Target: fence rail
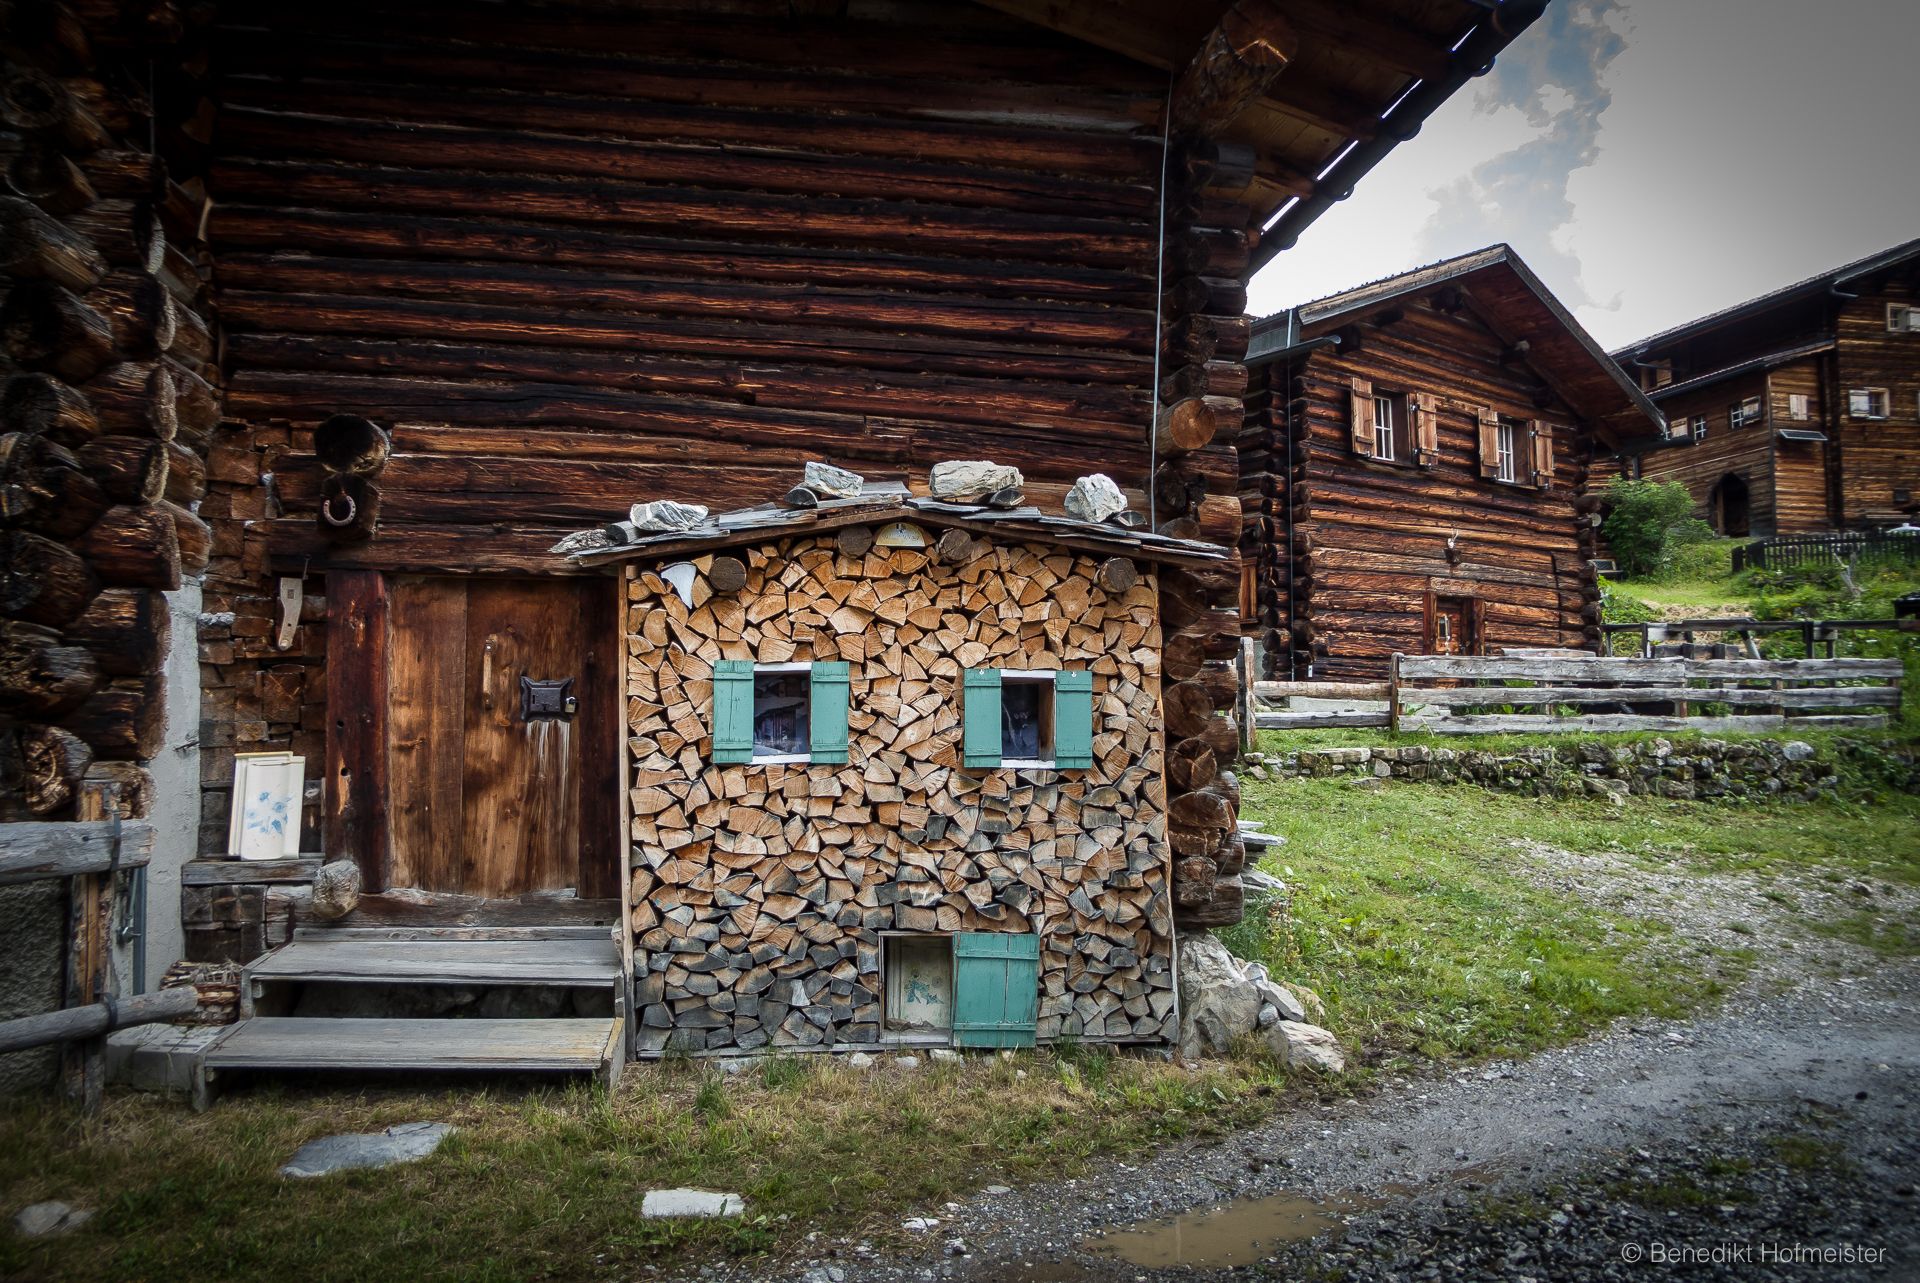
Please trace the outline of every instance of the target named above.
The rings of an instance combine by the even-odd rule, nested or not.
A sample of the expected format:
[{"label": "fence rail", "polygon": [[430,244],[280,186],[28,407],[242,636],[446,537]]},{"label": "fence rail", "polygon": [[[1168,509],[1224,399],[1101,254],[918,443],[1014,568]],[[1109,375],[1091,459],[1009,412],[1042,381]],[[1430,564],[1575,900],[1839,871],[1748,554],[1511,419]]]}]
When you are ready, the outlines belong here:
[{"label": "fence rail", "polygon": [[1810,564],[1840,563],[1854,557],[1886,558],[1920,562],[1920,535],[1875,531],[1861,532],[1778,536],[1757,540],[1737,548],[1733,551],[1733,569],[1737,571],[1748,568],[1781,569]]},{"label": "fence rail", "polygon": [[1423,730],[1440,734],[1643,730],[1760,731],[1787,728],[1884,727],[1900,707],[1902,665],[1899,660],[1842,658],[1801,660],[1560,657],[1396,656],[1392,664],[1390,722],[1394,730]]}]

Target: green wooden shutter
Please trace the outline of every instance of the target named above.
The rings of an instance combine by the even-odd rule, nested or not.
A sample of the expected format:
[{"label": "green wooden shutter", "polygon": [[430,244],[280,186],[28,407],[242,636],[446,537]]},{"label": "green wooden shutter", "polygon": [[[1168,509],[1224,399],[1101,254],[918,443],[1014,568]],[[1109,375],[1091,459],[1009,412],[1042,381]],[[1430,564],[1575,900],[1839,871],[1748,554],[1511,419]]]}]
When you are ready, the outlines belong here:
[{"label": "green wooden shutter", "polygon": [[1055,766],[1064,769],[1092,767],[1092,693],[1091,672],[1084,670],[1059,671],[1054,677],[1054,714],[1053,737]]},{"label": "green wooden shutter", "polygon": [[810,713],[810,762],[839,764],[848,762],[848,725],[849,665],[843,661],[815,661],[811,667]]},{"label": "green wooden shutter", "polygon": [[713,744],[711,758],[715,763],[742,763],[751,761],[753,753],[754,666],[751,661],[721,660],[714,664]]},{"label": "green wooden shutter", "polygon": [[1001,672],[996,669],[967,669],[964,675],[963,700],[963,765],[967,767],[998,767],[1002,760],[1002,727]]},{"label": "green wooden shutter", "polygon": [[1038,988],[1038,936],[1031,933],[960,933],[953,936],[955,1009],[953,1033],[955,1045],[979,1047],[1030,1047],[1035,1044]]}]

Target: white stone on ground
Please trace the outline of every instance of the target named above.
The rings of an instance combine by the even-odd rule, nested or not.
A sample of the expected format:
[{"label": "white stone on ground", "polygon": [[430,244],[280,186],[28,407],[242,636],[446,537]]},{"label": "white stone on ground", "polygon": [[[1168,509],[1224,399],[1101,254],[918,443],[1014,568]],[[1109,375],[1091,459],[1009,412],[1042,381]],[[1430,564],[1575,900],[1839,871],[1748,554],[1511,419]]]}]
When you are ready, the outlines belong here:
[{"label": "white stone on ground", "polygon": [[1116,483],[1104,474],[1096,473],[1078,478],[1064,499],[1064,507],[1068,516],[1091,523],[1100,523],[1127,510],[1127,501]]},{"label": "white stone on ground", "polygon": [[928,1051],[929,1059],[935,1063],[960,1063],[965,1059],[960,1052],[946,1048],[933,1048]]},{"label": "white stone on ground", "polygon": [[902,1228],[909,1231],[918,1232],[927,1232],[938,1227],[940,1222],[937,1218],[913,1217],[903,1221]]},{"label": "white stone on ground", "polygon": [[76,1209],[65,1202],[50,1200],[28,1205],[15,1214],[12,1221],[15,1231],[24,1237],[36,1238],[65,1233],[86,1223],[93,1215],[92,1210]]},{"label": "white stone on ground", "polygon": [[855,1052],[848,1056],[846,1063],[848,1067],[860,1070],[870,1069],[877,1064],[877,1059],[873,1055],[863,1052]]},{"label": "white stone on ground", "polygon": [[1344,1071],[1345,1061],[1337,1039],[1331,1032],[1318,1026],[1283,1020],[1266,1033],[1268,1044],[1288,1067],[1307,1068],[1322,1072],[1337,1073]]},{"label": "white stone on ground", "polygon": [[395,1125],[382,1132],[345,1134],[324,1137],[303,1144],[288,1162],[279,1169],[280,1176],[291,1178],[313,1178],[339,1171],[382,1167],[419,1160],[433,1153],[455,1129],[451,1125],[438,1122],[413,1122]]},{"label": "white stone on ground", "polygon": [[1259,994],[1223,943],[1206,931],[1181,935],[1176,947],[1181,1011],[1180,1052],[1187,1059],[1228,1053],[1235,1038],[1256,1028],[1261,1001]]},{"label": "white stone on ground", "polygon": [[681,1188],[663,1190],[650,1190],[644,1195],[641,1210],[642,1216],[649,1219],[694,1218],[709,1219],[735,1217],[743,1214],[745,1203],[739,1194]]},{"label": "white stone on ground", "polygon": [[894,1058],[893,1062],[896,1067],[908,1070],[918,1069],[920,1062],[917,1057],[910,1055],[901,1055]]}]

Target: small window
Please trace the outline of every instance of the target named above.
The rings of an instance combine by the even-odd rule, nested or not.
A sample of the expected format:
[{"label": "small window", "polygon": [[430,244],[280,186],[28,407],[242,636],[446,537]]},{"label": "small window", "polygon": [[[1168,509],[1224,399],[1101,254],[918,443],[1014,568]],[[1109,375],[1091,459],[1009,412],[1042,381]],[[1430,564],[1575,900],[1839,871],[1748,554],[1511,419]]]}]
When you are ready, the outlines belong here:
[{"label": "small window", "polygon": [[753,761],[758,762],[807,761],[810,753],[811,703],[811,666],[806,664],[756,666],[753,681]]},{"label": "small window", "polygon": [[1002,735],[1001,752],[1003,765],[1051,764],[1053,757],[1052,733],[1054,686],[1051,674],[1002,673]]},{"label": "small window", "polygon": [[1496,477],[1503,482],[1513,483],[1520,481],[1521,457],[1521,443],[1525,429],[1518,421],[1502,418],[1497,428]]},{"label": "small window", "polygon": [[1376,460],[1391,462],[1405,461],[1409,454],[1407,402],[1404,395],[1392,394],[1378,394],[1373,397],[1374,448],[1372,457]]},{"label": "small window", "polygon": [[1810,398],[1808,394],[1791,394],[1788,399],[1789,405],[1789,416],[1792,420],[1803,421],[1810,419]]},{"label": "small window", "polygon": [[882,1021],[885,1034],[896,1039],[926,1038],[944,1043],[953,1028],[954,1010],[953,979],[954,964],[952,939],[944,936],[883,935],[881,964],[884,986]]},{"label": "small window", "polygon": [[1697,442],[1706,439],[1708,428],[1706,416],[1700,415],[1691,418],[1691,426],[1689,434],[1692,440]]},{"label": "small window", "polygon": [[1856,419],[1882,420],[1887,418],[1889,413],[1889,400],[1887,388],[1854,388],[1849,393],[1849,416]]},{"label": "small window", "polygon": [[1920,312],[1908,305],[1900,304],[1887,304],[1887,328],[1890,333],[1920,333]]},{"label": "small window", "polygon": [[1758,396],[1747,398],[1729,407],[1729,427],[1734,429],[1757,424],[1762,420],[1761,400]]}]

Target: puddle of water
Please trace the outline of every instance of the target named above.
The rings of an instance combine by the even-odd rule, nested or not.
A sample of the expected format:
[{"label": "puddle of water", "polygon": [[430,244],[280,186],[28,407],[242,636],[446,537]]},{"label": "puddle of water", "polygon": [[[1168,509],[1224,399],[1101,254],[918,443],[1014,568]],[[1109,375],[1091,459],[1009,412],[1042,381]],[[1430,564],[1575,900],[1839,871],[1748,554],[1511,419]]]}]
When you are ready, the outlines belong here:
[{"label": "puddle of water", "polygon": [[1236,1201],[1219,1207],[1142,1224],[1103,1235],[1082,1244],[1085,1250],[1098,1256],[1115,1257],[1140,1267],[1192,1266],[1229,1268],[1253,1264],[1284,1244],[1301,1241],[1342,1226],[1345,1215],[1377,1205],[1374,1201],[1349,1198],[1320,1200],[1284,1191],[1272,1195]]}]

